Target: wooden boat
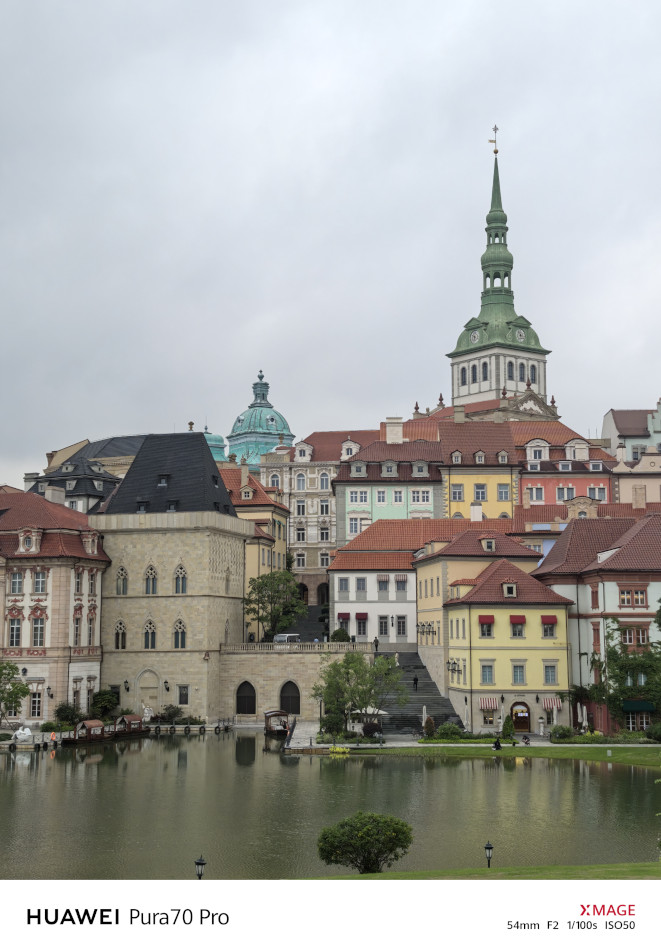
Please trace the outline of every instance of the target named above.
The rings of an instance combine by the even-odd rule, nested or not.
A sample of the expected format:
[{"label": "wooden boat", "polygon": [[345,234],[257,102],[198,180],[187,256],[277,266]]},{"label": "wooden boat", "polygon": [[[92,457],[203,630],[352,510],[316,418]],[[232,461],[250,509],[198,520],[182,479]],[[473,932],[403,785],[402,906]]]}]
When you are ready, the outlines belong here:
[{"label": "wooden boat", "polygon": [[286,737],[290,728],[289,714],[281,710],[272,710],[264,712],[265,722],[265,726],[264,731],[266,736],[273,736]]},{"label": "wooden boat", "polygon": [[114,726],[114,737],[118,739],[128,736],[136,736],[145,735],[150,732],[150,727],[145,725],[141,716],[132,714],[124,714],[115,719]]},{"label": "wooden boat", "polygon": [[88,744],[89,743],[100,742],[106,739],[114,737],[114,731],[109,735],[106,734],[106,728],[101,720],[89,719],[78,722],[74,729],[73,736],[62,737],[62,745]]}]

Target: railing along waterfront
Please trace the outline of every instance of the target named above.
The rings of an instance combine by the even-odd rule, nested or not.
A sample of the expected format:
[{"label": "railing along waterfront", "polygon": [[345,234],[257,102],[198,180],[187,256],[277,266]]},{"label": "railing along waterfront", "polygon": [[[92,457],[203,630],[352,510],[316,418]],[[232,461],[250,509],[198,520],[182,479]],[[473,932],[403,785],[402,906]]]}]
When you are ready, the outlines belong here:
[{"label": "railing along waterfront", "polygon": [[353,643],[341,642],[331,643],[327,642],[313,643],[296,643],[292,644],[276,643],[263,643],[252,643],[221,645],[220,649],[222,653],[266,652],[311,653],[337,653],[356,652],[369,653],[373,651],[373,645],[369,643]]}]

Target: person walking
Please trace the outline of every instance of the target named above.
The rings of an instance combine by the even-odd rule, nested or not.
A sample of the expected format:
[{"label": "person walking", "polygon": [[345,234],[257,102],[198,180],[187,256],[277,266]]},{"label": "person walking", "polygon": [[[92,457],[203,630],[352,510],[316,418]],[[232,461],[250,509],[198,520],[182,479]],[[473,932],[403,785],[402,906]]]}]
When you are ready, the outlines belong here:
[{"label": "person walking", "polygon": [[374,640],[373,641],[373,645],[375,654],[378,653],[379,642],[378,637],[375,636]]},{"label": "person walking", "polygon": [[416,673],[413,678],[413,686],[415,691],[417,692],[418,686],[418,677]]}]

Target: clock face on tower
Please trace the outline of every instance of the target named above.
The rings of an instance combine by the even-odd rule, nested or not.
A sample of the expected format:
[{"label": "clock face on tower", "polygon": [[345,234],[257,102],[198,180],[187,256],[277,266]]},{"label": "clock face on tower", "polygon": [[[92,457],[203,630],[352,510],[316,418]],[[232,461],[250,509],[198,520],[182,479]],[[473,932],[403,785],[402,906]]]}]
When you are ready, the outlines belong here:
[{"label": "clock face on tower", "polygon": [[471,343],[475,343],[478,342],[479,338],[479,331],[475,330],[470,335],[470,339]]},{"label": "clock face on tower", "polygon": [[522,329],[518,329],[516,332],[516,337],[519,342],[523,342],[525,339],[525,331]]}]

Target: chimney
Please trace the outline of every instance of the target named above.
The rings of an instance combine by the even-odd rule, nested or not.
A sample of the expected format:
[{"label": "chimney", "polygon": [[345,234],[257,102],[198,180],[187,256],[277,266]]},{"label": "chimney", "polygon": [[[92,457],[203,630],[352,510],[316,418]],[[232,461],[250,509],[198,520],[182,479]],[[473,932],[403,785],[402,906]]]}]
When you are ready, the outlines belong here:
[{"label": "chimney", "polygon": [[403,421],[402,417],[386,417],[386,442],[389,444],[403,444]]},{"label": "chimney", "polygon": [[50,486],[46,486],[45,495],[46,500],[55,503],[63,505],[65,504],[65,489],[59,486],[51,485]]},{"label": "chimney", "polygon": [[465,406],[461,405],[454,406],[454,423],[461,423],[465,422]]},{"label": "chimney", "polygon": [[632,505],[633,509],[646,509],[646,487],[643,483],[642,485],[634,485],[632,488]]},{"label": "chimney", "polygon": [[624,443],[619,443],[616,449],[616,458],[618,462],[626,462],[626,448]]},{"label": "chimney", "polygon": [[39,472],[26,472],[24,475],[24,490],[27,491],[38,481],[40,474]]},{"label": "chimney", "polygon": [[241,485],[244,486],[248,485],[249,481],[249,467],[246,463],[242,461],[241,468]]},{"label": "chimney", "polygon": [[472,522],[482,522],[482,504],[479,502],[472,502],[470,506],[470,518]]}]

